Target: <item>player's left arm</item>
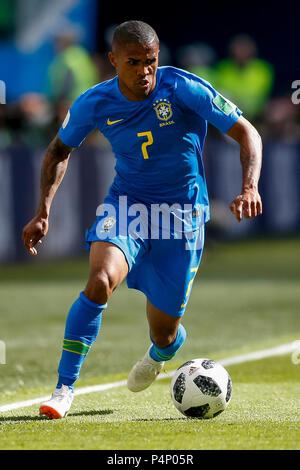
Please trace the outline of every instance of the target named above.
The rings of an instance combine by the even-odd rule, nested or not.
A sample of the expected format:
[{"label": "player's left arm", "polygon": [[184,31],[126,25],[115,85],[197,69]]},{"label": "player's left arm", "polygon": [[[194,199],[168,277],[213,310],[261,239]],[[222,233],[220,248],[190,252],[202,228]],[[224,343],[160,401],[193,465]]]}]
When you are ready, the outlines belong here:
[{"label": "player's left arm", "polygon": [[258,184],[260,176],[262,161],[262,140],[259,134],[253,125],[241,115],[227,133],[229,136],[239,143],[240,147],[240,157],[242,168],[242,185],[241,194],[236,197],[230,205],[230,209],[235,216],[238,222],[242,221],[243,214],[246,219],[258,216],[262,213],[262,203],[258,188]]}]

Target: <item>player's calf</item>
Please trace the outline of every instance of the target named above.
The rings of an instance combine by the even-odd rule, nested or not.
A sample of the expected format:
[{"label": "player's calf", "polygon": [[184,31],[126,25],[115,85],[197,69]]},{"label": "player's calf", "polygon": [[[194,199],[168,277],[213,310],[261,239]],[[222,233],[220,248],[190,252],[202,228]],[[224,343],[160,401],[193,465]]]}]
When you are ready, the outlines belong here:
[{"label": "player's calf", "polygon": [[183,325],[179,324],[175,340],[168,346],[164,348],[160,348],[153,342],[144,357],[134,365],[128,377],[127,384],[129,390],[136,392],[141,391],[149,387],[159,374],[164,366],[165,362],[172,359],[183,344],[186,338],[186,331]]},{"label": "player's calf", "polygon": [[177,352],[183,345],[186,339],[186,331],[183,325],[180,323],[178,326],[177,333],[175,339],[172,343],[165,347],[159,347],[156,342],[151,336],[152,343],[153,343],[149,351],[150,357],[156,361],[167,361],[173,358]]}]

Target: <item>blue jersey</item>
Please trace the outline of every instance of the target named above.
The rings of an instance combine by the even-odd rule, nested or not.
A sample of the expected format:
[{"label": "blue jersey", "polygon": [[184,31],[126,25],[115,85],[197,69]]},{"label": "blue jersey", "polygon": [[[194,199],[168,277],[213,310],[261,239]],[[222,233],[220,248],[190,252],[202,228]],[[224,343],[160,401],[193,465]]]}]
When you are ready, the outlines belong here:
[{"label": "blue jersey", "polygon": [[71,107],[59,131],[59,136],[63,143],[71,147],[78,147],[89,133],[98,128],[108,140],[116,157],[116,175],[109,191],[111,196],[126,195],[131,202],[138,202],[148,205],[155,203],[179,204],[184,209],[184,204],[192,208],[191,213],[190,226],[194,227],[209,219],[209,204],[202,155],[208,121],[225,134],[241,115],[241,111],[232,103],[221,95],[206,81],[193,74],[173,67],[158,67],[156,78],[156,86],[150,95],[141,101],[131,101],[124,96],[119,89],[117,77],[94,86],[81,95]]}]

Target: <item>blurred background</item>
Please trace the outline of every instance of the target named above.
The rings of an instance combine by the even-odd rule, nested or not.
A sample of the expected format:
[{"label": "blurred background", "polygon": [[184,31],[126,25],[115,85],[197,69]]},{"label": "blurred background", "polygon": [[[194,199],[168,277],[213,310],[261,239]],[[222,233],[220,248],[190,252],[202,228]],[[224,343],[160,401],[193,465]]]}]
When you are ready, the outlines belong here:
[{"label": "blurred background", "polygon": [[[296,3],[286,4],[284,11],[276,10],[270,3],[236,2],[216,3],[185,7],[180,4],[163,7],[162,3],[154,2],[150,5],[120,4],[115,8],[108,2],[92,0],[0,0],[0,78],[6,87],[6,104],[0,93],[0,231],[0,262],[26,261],[30,258],[24,248],[21,238],[23,227],[34,215],[38,202],[40,169],[45,150],[57,131],[70,105],[79,94],[95,84],[113,77],[114,72],[107,58],[114,27],[125,20],[139,19],[150,23],[157,32],[161,42],[160,65],[173,65],[190,71],[209,81],[215,88],[241,108],[245,115],[260,131],[264,144],[264,157],[260,188],[264,206],[264,214],[256,219],[238,224],[227,207],[241,189],[241,169],[239,159],[239,145],[210,126],[204,154],[207,180],[212,209],[212,218],[207,227],[210,239],[241,239],[266,236],[298,235],[300,230],[300,106],[292,103],[292,82],[300,78],[299,58],[297,53],[299,8]],[[52,206],[50,230],[40,252],[40,258],[45,259],[68,257],[82,254],[85,230],[93,223],[97,207],[102,201],[113,179],[115,162],[108,143],[99,132],[93,132],[79,149],[73,152],[67,173]]]},{"label": "blurred background", "polygon": [[[92,133],[80,148],[72,152],[68,170],[52,204],[49,231],[36,257],[29,255],[22,242],[22,228],[35,214],[38,201],[41,163],[47,147],[57,132],[71,103],[87,88],[115,76],[107,57],[114,27],[124,21],[137,18],[154,26],[161,41],[160,63],[187,69],[211,82],[214,87],[238,105],[262,135],[264,146],[260,189],[264,206],[264,213],[255,219],[237,223],[228,206],[241,189],[241,169],[238,144],[209,125],[204,157],[212,214],[207,230],[204,258],[195,281],[184,322],[189,339],[176,358],[179,364],[196,357],[222,358],[279,345],[299,339],[300,269],[300,105],[292,102],[293,82],[300,81],[299,40],[300,5],[286,0],[280,7],[265,1],[189,2],[114,2],[91,0],[0,0],[0,340],[6,344],[6,365],[0,369],[0,404],[37,397],[53,389],[56,379],[66,314],[88,279],[88,255],[84,248],[85,230],[93,224],[97,208],[105,196],[114,176],[115,160],[108,143],[99,132]],[[259,440],[264,434],[269,446],[274,444],[270,432],[258,427],[257,417],[274,428],[282,441],[296,430],[295,386],[299,388],[299,371],[288,357],[271,362],[258,361],[257,373],[246,373],[241,364],[232,375],[238,408],[229,417],[230,422],[241,424],[240,417],[251,417],[245,434]],[[80,385],[103,383],[103,377],[118,380],[127,376],[127,372],[144,352],[149,330],[145,317],[145,296],[140,292],[127,289],[124,283],[110,299],[100,340],[95,343],[81,374]],[[33,418],[22,411],[20,418],[6,417],[0,423],[9,426],[29,423],[31,436],[18,439],[21,433],[1,425],[0,448],[5,437],[10,449],[19,444],[26,448],[35,442],[32,431]],[[97,397],[91,417],[94,426],[97,413],[103,430],[103,400]],[[46,433],[47,446],[55,449],[62,436],[57,432],[54,445]],[[115,413],[117,406],[114,400],[104,405]],[[40,432],[36,436],[39,448],[44,439]],[[282,427],[284,409],[286,414],[286,428]],[[118,411],[111,419],[118,419]],[[257,412],[263,404],[263,413]]]}]

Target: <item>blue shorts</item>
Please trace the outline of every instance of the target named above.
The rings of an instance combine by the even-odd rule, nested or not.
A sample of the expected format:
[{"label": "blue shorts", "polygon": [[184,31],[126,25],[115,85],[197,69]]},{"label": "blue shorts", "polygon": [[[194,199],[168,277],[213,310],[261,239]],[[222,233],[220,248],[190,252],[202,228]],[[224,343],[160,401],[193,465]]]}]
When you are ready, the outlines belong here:
[{"label": "blue shorts", "polygon": [[177,234],[172,233],[167,239],[162,238],[161,230],[156,238],[146,236],[143,230],[135,224],[132,216],[126,219],[127,228],[131,226],[131,230],[124,231],[124,226],[118,219],[118,212],[113,215],[99,215],[91,229],[86,231],[85,246],[89,250],[91,242],[100,241],[109,242],[119,247],[125,255],[129,270],[127,277],[127,284],[129,288],[136,289],[144,293],[153,306],[164,312],[175,317],[183,316],[190,296],[192,284],[197,272],[202,256],[204,241],[204,223],[192,232]]}]

